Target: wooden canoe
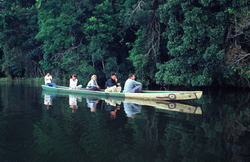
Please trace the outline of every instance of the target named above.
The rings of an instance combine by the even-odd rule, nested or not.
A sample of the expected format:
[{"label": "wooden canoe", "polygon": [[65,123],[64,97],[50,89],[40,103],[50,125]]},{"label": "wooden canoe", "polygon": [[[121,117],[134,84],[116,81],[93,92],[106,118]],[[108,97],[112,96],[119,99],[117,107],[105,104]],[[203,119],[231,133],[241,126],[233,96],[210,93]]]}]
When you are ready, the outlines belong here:
[{"label": "wooden canoe", "polygon": [[[119,102],[124,102],[136,104],[141,105],[150,106],[156,108],[154,109],[162,110],[173,111],[182,113],[195,114],[202,114],[202,112],[201,107],[175,101],[166,101],[160,100],[162,101],[156,100],[148,100],[132,99],[126,98],[108,97],[109,98],[102,97],[98,97],[91,95],[85,94],[81,94],[79,95],[74,95],[78,98],[84,97],[87,98],[91,98],[91,97],[102,100],[107,100],[114,101],[114,103]],[[42,91],[43,95],[63,96],[68,96],[73,94],[62,92],[56,92]]]},{"label": "wooden canoe", "polygon": [[70,87],[58,86],[56,88],[48,86],[42,85],[43,90],[47,91],[60,92],[75,94],[85,94],[92,95],[98,97],[103,97],[107,98],[111,97],[131,99],[150,100],[169,100],[173,101],[178,100],[189,100],[200,99],[200,98],[202,95],[202,91],[151,91],[145,90],[141,92],[143,93],[128,93],[104,92],[104,90],[98,91],[92,91],[84,89],[84,88],[80,90],[73,90],[68,88]]}]

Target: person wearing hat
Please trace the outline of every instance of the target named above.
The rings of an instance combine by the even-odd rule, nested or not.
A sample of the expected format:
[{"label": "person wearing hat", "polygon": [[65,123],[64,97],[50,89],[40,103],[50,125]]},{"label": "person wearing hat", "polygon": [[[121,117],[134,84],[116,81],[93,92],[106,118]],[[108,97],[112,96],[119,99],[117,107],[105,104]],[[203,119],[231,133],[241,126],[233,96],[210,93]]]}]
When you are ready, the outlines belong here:
[{"label": "person wearing hat", "polygon": [[120,106],[121,102],[119,102],[111,100],[106,100],[105,98],[105,110],[108,111],[109,111],[110,115],[110,119],[115,119],[117,114],[117,110],[120,110]]},{"label": "person wearing hat", "polygon": [[117,77],[116,73],[112,73],[111,76],[112,77],[108,79],[105,85],[105,92],[116,92],[120,93],[121,92],[121,88],[120,83],[117,83],[118,80]]},{"label": "person wearing hat", "polygon": [[96,79],[97,81],[97,76],[96,75],[92,75],[91,79],[88,83],[86,89],[89,90],[100,91],[100,87],[98,85]]},{"label": "person wearing hat", "polygon": [[133,74],[129,74],[129,77],[126,81],[124,87],[123,93],[141,93],[142,85],[140,82],[135,81],[135,75]]}]

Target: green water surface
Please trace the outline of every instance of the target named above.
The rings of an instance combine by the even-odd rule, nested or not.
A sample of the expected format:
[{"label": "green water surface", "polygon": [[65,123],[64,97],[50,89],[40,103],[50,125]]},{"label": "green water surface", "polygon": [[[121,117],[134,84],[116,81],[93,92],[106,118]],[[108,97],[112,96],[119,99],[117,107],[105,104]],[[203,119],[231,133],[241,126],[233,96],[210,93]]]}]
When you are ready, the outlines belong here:
[{"label": "green water surface", "polygon": [[[0,84],[0,161],[7,162],[76,162],[136,162],[187,161],[191,162],[196,161],[248,161],[250,157],[250,127],[249,92],[246,90],[213,90],[205,91],[201,99],[187,102],[190,104],[201,107],[202,111],[202,115],[192,114],[188,114],[177,112],[157,109],[153,107],[143,105],[129,111],[125,109],[124,103],[111,101],[119,106],[115,106],[115,115],[111,114],[110,104],[101,99],[87,98],[82,96],[50,94],[43,94],[41,86],[34,86],[30,84]],[[96,105],[95,109],[91,109],[91,105]],[[76,103],[72,107],[72,102]]]}]

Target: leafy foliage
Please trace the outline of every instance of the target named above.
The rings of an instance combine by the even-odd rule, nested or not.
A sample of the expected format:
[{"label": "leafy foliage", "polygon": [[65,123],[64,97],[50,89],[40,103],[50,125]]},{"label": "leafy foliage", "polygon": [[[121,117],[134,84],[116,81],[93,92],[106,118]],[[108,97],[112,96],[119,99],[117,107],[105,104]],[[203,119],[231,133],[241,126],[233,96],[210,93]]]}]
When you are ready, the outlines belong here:
[{"label": "leafy foliage", "polygon": [[161,21],[169,28],[162,35],[168,39],[167,47],[169,50],[170,60],[157,66],[159,70],[156,75],[158,84],[164,82],[176,85],[188,85],[197,86],[210,85],[214,82],[220,82],[219,77],[217,77],[223,73],[223,64],[225,53],[223,48],[225,32],[227,26],[226,22],[229,15],[226,11],[226,4],[221,5],[221,2],[206,2],[186,1],[183,3],[176,3],[179,1],[170,1],[159,8],[159,10]]},{"label": "leafy foliage", "polygon": [[[249,63],[248,59],[249,45],[249,6],[247,1],[242,0],[238,1],[234,0],[229,1],[221,0],[217,1],[213,0],[171,0],[167,1],[133,0],[100,0],[94,1],[84,0],[60,1],[56,0],[18,1],[11,0],[0,2],[1,14],[0,26],[1,30],[0,38],[1,58],[1,69],[7,76],[16,77],[41,77],[49,70],[55,78],[68,79],[72,73],[77,74],[80,80],[87,82],[92,74],[97,74],[101,82],[105,81],[113,71],[118,73],[121,81],[125,81],[128,73],[135,73],[138,79],[145,85],[154,83],[163,84],[200,86],[215,85],[248,85],[249,73]],[[239,53],[245,53],[243,60],[244,64],[238,64],[234,61],[240,58]],[[243,50],[235,54],[239,46]],[[245,79],[236,79],[240,76]]]}]

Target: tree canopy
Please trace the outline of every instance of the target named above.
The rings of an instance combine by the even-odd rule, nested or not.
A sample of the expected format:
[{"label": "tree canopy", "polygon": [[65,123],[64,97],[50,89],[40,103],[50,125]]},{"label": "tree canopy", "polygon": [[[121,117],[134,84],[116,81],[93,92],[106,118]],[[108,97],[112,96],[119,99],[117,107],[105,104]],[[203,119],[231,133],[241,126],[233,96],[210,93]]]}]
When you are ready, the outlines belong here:
[{"label": "tree canopy", "polygon": [[113,71],[119,75],[121,81],[125,81],[129,73],[134,73],[145,86],[152,84],[195,86],[225,85],[242,86],[249,86],[250,70],[249,60],[250,56],[249,51],[250,36],[249,32],[250,16],[249,1],[243,0],[156,0],[97,0],[93,1],[83,0],[60,1],[56,0],[30,0],[26,1],[20,0],[1,0],[0,5],[1,14],[0,25],[0,54],[1,70],[4,75],[10,77],[43,77],[48,70],[57,79],[68,79],[72,74],[76,74],[83,83],[87,82],[92,74],[98,75],[100,82],[104,82]]}]

